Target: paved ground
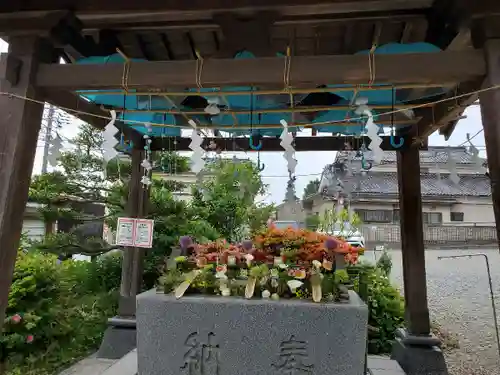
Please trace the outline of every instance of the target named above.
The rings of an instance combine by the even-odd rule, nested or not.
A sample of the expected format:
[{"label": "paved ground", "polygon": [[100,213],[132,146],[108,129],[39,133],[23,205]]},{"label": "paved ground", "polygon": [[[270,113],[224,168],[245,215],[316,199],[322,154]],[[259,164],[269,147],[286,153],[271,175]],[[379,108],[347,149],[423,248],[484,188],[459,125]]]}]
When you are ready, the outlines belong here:
[{"label": "paved ground", "polygon": [[[437,260],[438,256],[461,255],[483,253],[488,255],[491,269],[497,309],[500,315],[500,255],[498,249],[473,249],[469,250],[430,250],[426,252],[427,278],[429,305],[431,312],[431,319],[441,325],[452,333],[457,334],[460,342],[460,348],[447,354],[447,358],[451,375],[500,375],[500,365],[499,356],[495,333],[493,315],[489,291],[488,280],[484,258],[480,257],[476,258],[451,259]],[[393,279],[402,286],[402,264],[400,251],[392,251],[393,261]],[[374,258],[372,253],[366,256]]]},{"label": "paved ground", "polygon": [[[81,361],[69,369],[58,375],[137,375],[137,351],[133,350],[121,359],[116,361],[110,360],[99,359],[94,356],[92,356]],[[376,356],[368,356],[368,363],[369,369],[367,375],[404,375],[404,372],[396,362],[384,357]]]}]

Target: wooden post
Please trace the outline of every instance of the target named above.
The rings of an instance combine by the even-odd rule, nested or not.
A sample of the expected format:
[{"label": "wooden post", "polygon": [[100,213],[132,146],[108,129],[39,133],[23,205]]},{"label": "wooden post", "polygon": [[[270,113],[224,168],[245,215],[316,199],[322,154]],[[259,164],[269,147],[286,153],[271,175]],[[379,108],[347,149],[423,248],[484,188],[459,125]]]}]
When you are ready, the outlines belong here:
[{"label": "wooden post", "polygon": [[[124,249],[121,280],[119,308],[118,314],[122,317],[135,317],[135,299],[137,294],[141,291],[144,249],[129,247]],[[127,207],[127,216],[133,218],[140,218],[145,216],[149,189],[144,189],[141,183],[142,172],[141,163],[144,157],[144,151],[137,149],[132,149],[132,169],[131,178],[129,184],[129,193]]]},{"label": "wooden post", "polygon": [[[497,89],[484,92],[479,95],[484,134],[491,186],[493,206],[496,224],[497,238],[500,247],[500,91]],[[483,87],[488,87],[500,84],[500,38],[485,41],[484,48],[487,65],[487,76],[485,81]]]},{"label": "wooden post", "polygon": [[[28,192],[42,117],[43,105],[25,100],[4,95],[0,95],[0,269],[0,333],[8,303],[8,297],[22,228],[23,218],[28,196]],[[44,50],[39,37],[26,37],[10,38],[9,57],[3,56],[4,61],[0,84],[0,91],[38,100],[44,100],[34,86],[34,82],[40,60],[51,61],[52,56],[48,59],[43,59],[41,52],[48,53],[53,51],[50,47]]]},{"label": "wooden post", "polygon": [[[136,309],[136,296],[141,292],[143,269],[143,261],[145,249],[129,247],[124,249],[122,265],[122,270],[118,316],[112,318],[108,320],[109,326],[105,333],[99,350],[97,355],[99,358],[116,359],[121,358],[136,347],[136,323],[135,319]],[[133,218],[141,218],[146,216],[150,189],[146,189],[141,185],[142,171],[141,163],[146,153],[140,149],[132,149],[132,169],[131,178],[129,182],[129,194],[126,212],[127,216]]]},{"label": "wooden post", "polygon": [[399,190],[401,239],[406,318],[409,335],[430,335],[430,322],[427,298],[425,263],[425,252],[422,219],[422,207],[420,177],[420,168],[419,151],[417,147],[397,152],[397,159]]}]

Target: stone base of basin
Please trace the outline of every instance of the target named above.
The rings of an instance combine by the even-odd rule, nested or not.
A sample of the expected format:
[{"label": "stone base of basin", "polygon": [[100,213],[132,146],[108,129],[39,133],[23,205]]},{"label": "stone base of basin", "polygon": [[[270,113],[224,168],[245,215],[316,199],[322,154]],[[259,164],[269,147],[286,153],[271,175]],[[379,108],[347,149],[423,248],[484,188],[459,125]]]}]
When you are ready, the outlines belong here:
[{"label": "stone base of basin", "polygon": [[347,375],[363,375],[366,350],[368,308],[354,292],[350,292],[350,302],[345,304],[323,303],[284,299],[277,301],[258,299],[247,300],[235,297],[197,296],[185,296],[178,300],[173,296],[150,291],[137,296],[137,331],[138,375],[259,375],[282,374]]},{"label": "stone base of basin", "polygon": [[407,375],[448,375],[448,371],[443,352],[438,346],[440,342],[435,336],[411,336],[406,330],[400,329],[396,333],[396,339],[393,346],[391,359],[396,360]]},{"label": "stone base of basin", "polygon": [[108,320],[108,327],[104,334],[99,350],[97,354],[98,358],[115,359],[120,359],[136,347],[136,339],[137,335],[136,330],[136,322],[135,318],[114,317]]}]

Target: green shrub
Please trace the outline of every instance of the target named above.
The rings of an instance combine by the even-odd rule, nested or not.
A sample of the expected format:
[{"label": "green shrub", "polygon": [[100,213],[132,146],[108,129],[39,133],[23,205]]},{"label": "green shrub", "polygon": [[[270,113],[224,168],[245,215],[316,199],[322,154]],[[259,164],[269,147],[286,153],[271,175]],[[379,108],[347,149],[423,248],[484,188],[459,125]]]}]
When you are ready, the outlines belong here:
[{"label": "green shrub", "polygon": [[0,355],[2,360],[7,360],[10,375],[50,375],[95,350],[100,342],[108,318],[114,314],[117,305],[116,280],[116,268],[120,257],[106,257],[94,263],[67,261],[60,263],[55,256],[34,252],[26,253],[20,252],[15,266],[13,282],[9,296],[9,303],[0,343]]},{"label": "green shrub", "polygon": [[385,250],[384,250],[382,254],[378,260],[376,266],[378,268],[384,273],[384,275],[389,277],[392,270],[392,258],[390,254]]},{"label": "green shrub", "polygon": [[[369,318],[368,353],[373,354],[390,353],[396,329],[404,325],[404,300],[397,288],[392,285],[389,279],[381,269],[367,265],[362,265],[357,267],[356,274],[365,274],[366,286],[359,282],[360,277],[354,277],[355,290],[360,294],[367,304],[369,309]],[[355,274],[351,269],[350,275]]]}]

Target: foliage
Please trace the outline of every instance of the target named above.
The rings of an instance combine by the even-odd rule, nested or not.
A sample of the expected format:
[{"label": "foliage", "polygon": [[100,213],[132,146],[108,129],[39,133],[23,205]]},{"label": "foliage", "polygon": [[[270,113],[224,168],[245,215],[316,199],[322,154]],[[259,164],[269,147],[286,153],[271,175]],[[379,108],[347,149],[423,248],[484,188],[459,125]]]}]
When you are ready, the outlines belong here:
[{"label": "foliage", "polygon": [[[87,223],[101,221],[105,218],[89,212],[89,204],[95,204],[107,207],[112,213],[122,212],[125,206],[127,194],[127,182],[131,169],[130,162],[116,159],[106,164],[102,156],[101,148],[103,140],[101,132],[89,125],[85,124],[80,127],[79,132],[72,142],[72,149],[62,152],[58,160],[58,170],[34,177],[30,186],[29,199],[43,205],[40,211],[41,217],[48,224],[58,221],[60,229],[64,230],[64,222],[73,227]],[[93,235],[79,236],[75,233],[54,233],[48,232],[45,240],[34,243],[33,248],[55,253],[72,254],[78,253],[90,255],[97,255],[112,249]],[[53,226],[47,225],[48,229]]]},{"label": "foliage", "polygon": [[320,231],[331,234],[338,231],[346,237],[348,237],[358,231],[361,225],[361,221],[358,215],[354,212],[350,213],[347,209],[343,208],[343,209],[337,211],[336,209],[326,210],[324,213],[322,218],[320,218],[320,222],[318,228]]},{"label": "foliage", "polygon": [[103,254],[117,248],[116,246],[109,246],[102,237],[102,231],[100,236],[90,236],[83,238],[74,233],[64,233],[50,234],[40,241],[33,241],[31,247],[43,252],[52,253],[58,255],[62,252],[66,254],[80,254],[90,256],[95,256]]},{"label": "foliage", "polygon": [[169,151],[164,151],[166,152],[156,153],[154,157],[154,166],[158,166],[163,172],[175,174],[187,172],[190,168],[189,163],[189,158],[182,156],[177,153]]},{"label": "foliage", "polygon": [[261,179],[256,165],[250,161],[246,162],[235,163],[231,160],[222,159],[208,165],[207,178],[194,188],[191,206],[198,214],[219,232],[221,236],[232,241],[240,228],[249,222],[249,216],[252,212],[256,196],[265,192],[265,186]]},{"label": "foliage", "polygon": [[219,234],[199,213],[197,209],[183,201],[178,201],[173,198],[172,192],[164,187],[160,181],[153,181],[150,197],[149,213],[147,217],[155,220],[155,226],[152,250],[148,252],[148,255],[145,260],[145,269],[143,278],[145,287],[149,288],[153,287],[159,277],[164,258],[170,254],[172,248],[178,244],[179,236],[186,233],[190,233],[197,241],[202,242],[214,240],[218,238]]},{"label": "foliage", "polygon": [[319,179],[315,179],[310,181],[309,181],[304,190],[302,199],[305,200],[310,196],[317,193],[319,190],[320,185],[320,181]]},{"label": "foliage", "polygon": [[275,210],[274,204],[254,204],[248,208],[248,214],[247,212],[248,220],[248,225],[250,230],[250,234],[254,234],[262,229],[266,226],[267,222]]},{"label": "foliage", "polygon": [[385,250],[384,250],[382,254],[377,261],[376,267],[381,270],[381,271],[385,276],[389,277],[392,270],[392,258],[389,253]]},{"label": "foliage", "polygon": [[369,330],[368,350],[370,354],[390,353],[396,329],[404,326],[404,300],[397,288],[392,285],[389,279],[381,269],[372,266],[368,264],[358,265],[353,268],[357,268],[357,274],[364,273],[366,280],[366,296],[363,290],[360,290],[363,286],[358,277],[354,278],[355,290],[363,297],[369,308],[369,318],[368,325],[373,328]]},{"label": "foliage", "polygon": [[59,263],[54,255],[46,255],[35,252],[24,253],[20,251],[15,268],[13,282],[10,293],[6,320],[0,341],[0,352],[3,360],[7,359],[10,375],[50,375],[77,359],[87,355],[97,347],[106,325],[107,318],[113,314],[116,307],[117,297],[115,290],[118,285],[111,283],[100,283],[92,278],[104,271],[102,264],[70,261]]},{"label": "foliage", "polygon": [[320,219],[319,215],[308,215],[305,220],[305,224],[307,229],[315,231],[316,230],[317,230],[320,224],[321,219]]}]

